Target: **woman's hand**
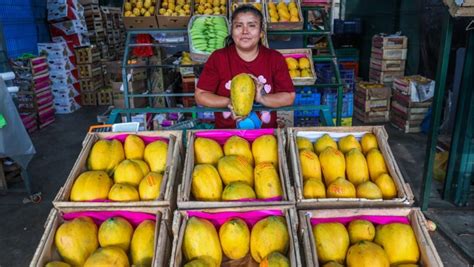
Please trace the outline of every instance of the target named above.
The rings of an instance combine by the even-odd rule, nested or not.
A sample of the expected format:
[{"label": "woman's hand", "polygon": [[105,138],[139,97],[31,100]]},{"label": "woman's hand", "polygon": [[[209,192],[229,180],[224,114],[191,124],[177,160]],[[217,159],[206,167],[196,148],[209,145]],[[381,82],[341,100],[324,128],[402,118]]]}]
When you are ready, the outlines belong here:
[{"label": "woman's hand", "polygon": [[266,94],[266,92],[262,89],[264,88],[264,84],[259,81],[258,78],[251,74],[248,75],[254,80],[254,81],[256,89],[255,100],[256,102],[261,104],[264,105],[264,97]]},{"label": "woman's hand", "polygon": [[245,117],[243,116],[239,116],[235,114],[233,107],[231,103],[230,102],[228,106],[227,106],[229,109],[231,113],[231,116],[233,120],[238,121],[245,119]]}]

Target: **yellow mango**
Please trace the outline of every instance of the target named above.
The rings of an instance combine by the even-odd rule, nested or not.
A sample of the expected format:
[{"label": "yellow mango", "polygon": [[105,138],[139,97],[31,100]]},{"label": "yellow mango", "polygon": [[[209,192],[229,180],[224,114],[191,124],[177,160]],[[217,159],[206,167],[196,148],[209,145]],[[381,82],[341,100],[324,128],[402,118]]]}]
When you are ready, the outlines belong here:
[{"label": "yellow mango", "polygon": [[281,197],[283,196],[283,192],[282,187],[278,173],[273,164],[268,162],[264,162],[256,165],[254,171],[255,193],[256,191],[257,198],[264,199],[268,198]]},{"label": "yellow mango", "polygon": [[224,156],[221,146],[215,141],[207,138],[197,137],[194,142],[195,164],[208,164],[217,165],[218,160]]},{"label": "yellow mango", "polygon": [[144,159],[146,163],[148,163],[149,166],[151,171],[155,172],[162,173],[165,171],[166,167],[166,163],[168,151],[168,145],[165,141],[158,140],[148,144],[145,148],[144,155]]},{"label": "yellow mango", "polygon": [[231,82],[231,87],[230,96],[231,102],[234,112],[238,116],[246,116],[250,113],[252,109],[255,96],[255,82],[248,74],[242,73],[233,78]]},{"label": "yellow mango", "polygon": [[241,259],[246,256],[250,249],[250,233],[249,229],[247,225],[243,220],[238,218],[234,218],[224,223],[220,228],[219,233],[219,237],[223,252],[229,258],[233,260]]},{"label": "yellow mango", "polygon": [[199,164],[194,167],[192,177],[191,192],[196,200],[205,201],[220,201],[222,193],[223,188],[222,181],[218,172],[214,166],[210,164]]},{"label": "yellow mango", "polygon": [[225,142],[224,147],[224,153],[226,156],[231,155],[236,155],[241,156],[247,159],[250,164],[253,165],[253,156],[251,150],[250,145],[248,141],[238,136],[232,136]]},{"label": "yellow mango", "polygon": [[255,163],[256,164],[263,162],[270,162],[274,164],[275,168],[278,168],[278,145],[276,137],[272,135],[262,135],[254,140],[252,144],[252,153],[254,157]]},{"label": "yellow mango", "polygon": [[238,156],[225,156],[218,161],[218,171],[223,182],[227,185],[233,182],[239,181],[244,182],[253,187],[254,183],[254,179],[253,168],[244,157]]},{"label": "yellow mango", "polygon": [[365,157],[360,150],[354,148],[345,154],[347,179],[352,183],[357,186],[359,184],[369,180],[369,173],[367,163]]},{"label": "yellow mango", "polygon": [[379,150],[374,148],[375,149],[371,149],[366,155],[366,158],[368,166],[371,181],[375,181],[381,174],[385,173],[388,173],[384,158],[382,154]]},{"label": "yellow mango", "polygon": [[321,167],[320,162],[317,155],[313,152],[308,150],[301,150],[299,153],[299,157],[301,166],[301,170],[302,174],[304,180],[311,179],[313,179],[322,180]]},{"label": "yellow mango", "polygon": [[154,254],[154,248],[155,226],[155,222],[150,220],[145,220],[138,225],[133,234],[130,248],[130,252],[131,258],[133,265],[140,266],[151,266]]},{"label": "yellow mango", "polygon": [[326,186],[327,185],[331,184],[334,180],[340,177],[345,178],[345,168],[346,170],[344,154],[338,150],[331,147],[327,147],[319,156],[320,164]]},{"label": "yellow mango", "polygon": [[88,201],[102,199],[106,199],[108,195],[109,191],[113,184],[112,179],[108,176],[106,172],[102,171],[87,171],[83,173],[75,180],[71,190],[70,201]]}]

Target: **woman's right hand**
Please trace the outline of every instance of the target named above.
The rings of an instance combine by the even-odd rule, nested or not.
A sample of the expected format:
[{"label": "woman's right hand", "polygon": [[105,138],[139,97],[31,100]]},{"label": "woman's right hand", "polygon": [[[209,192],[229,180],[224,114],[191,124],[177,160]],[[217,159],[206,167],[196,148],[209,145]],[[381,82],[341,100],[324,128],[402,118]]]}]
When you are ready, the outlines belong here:
[{"label": "woman's right hand", "polygon": [[229,103],[228,107],[231,113],[232,119],[236,121],[239,121],[245,119],[245,117],[243,116],[239,116],[235,114],[233,107],[231,103]]}]

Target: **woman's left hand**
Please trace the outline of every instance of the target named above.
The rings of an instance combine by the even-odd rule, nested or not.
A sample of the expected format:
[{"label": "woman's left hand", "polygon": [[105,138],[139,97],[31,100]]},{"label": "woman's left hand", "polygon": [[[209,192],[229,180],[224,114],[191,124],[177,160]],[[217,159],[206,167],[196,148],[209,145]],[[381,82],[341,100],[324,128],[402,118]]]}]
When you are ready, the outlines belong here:
[{"label": "woman's left hand", "polygon": [[251,74],[248,75],[254,80],[256,89],[255,100],[257,103],[264,104],[263,101],[264,101],[263,98],[266,93],[263,89],[264,89],[264,84],[259,81],[258,78]]}]

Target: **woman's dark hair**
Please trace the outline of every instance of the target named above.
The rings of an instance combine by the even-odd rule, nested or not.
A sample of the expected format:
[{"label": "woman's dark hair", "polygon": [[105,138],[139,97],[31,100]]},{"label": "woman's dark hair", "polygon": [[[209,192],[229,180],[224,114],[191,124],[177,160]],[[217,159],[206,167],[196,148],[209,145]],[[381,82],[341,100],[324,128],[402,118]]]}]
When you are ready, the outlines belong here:
[{"label": "woman's dark hair", "polygon": [[[261,31],[264,31],[264,27],[263,22],[264,24],[262,12],[252,5],[246,4],[237,7],[233,12],[231,19],[231,28],[232,28],[232,24],[239,14],[246,13],[251,13],[259,19],[261,28]],[[235,42],[232,38],[232,29],[231,30],[229,34],[225,39],[225,46],[227,47],[233,44]],[[259,42],[261,43],[261,39]]]}]

